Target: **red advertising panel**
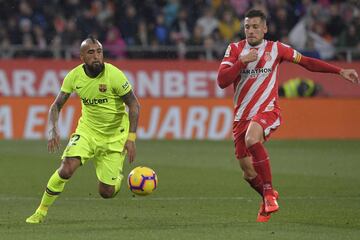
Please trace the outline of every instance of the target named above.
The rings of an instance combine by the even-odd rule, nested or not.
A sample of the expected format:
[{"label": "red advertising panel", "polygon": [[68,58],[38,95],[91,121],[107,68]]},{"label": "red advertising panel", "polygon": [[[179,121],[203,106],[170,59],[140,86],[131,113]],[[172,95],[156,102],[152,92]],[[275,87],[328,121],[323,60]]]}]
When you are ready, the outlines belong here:
[{"label": "red advertising panel", "polygon": [[[195,61],[142,61],[128,60],[111,62],[124,71],[126,75],[132,84],[139,98],[231,98],[233,90],[230,86],[224,90],[217,87],[216,81],[219,62]],[[59,89],[62,81],[67,72],[80,63],[80,61],[46,60],[0,60],[0,96],[17,97],[36,97],[55,96]],[[334,74],[314,73],[310,72],[295,64],[283,63],[280,68],[279,82],[282,82],[295,77],[309,78],[321,84],[326,94],[333,97],[360,97],[360,87],[351,84],[341,79],[340,76]],[[355,68],[360,73],[360,63],[347,64],[338,62],[337,65],[348,68]]]},{"label": "red advertising panel", "polygon": [[[141,112],[138,130],[138,139],[230,139],[232,130],[233,110],[231,99],[161,99],[145,98],[140,100],[141,106]],[[358,125],[360,121],[360,99],[310,99],[304,100],[300,99],[292,100],[282,99],[281,103],[283,119],[283,123],[278,131],[272,137],[276,139],[331,139],[360,138],[360,129]],[[0,112],[0,139],[42,139],[47,137],[47,113],[53,98],[28,98],[7,97],[1,99]],[[59,120],[59,128],[62,139],[67,138],[76,127],[81,110],[80,100],[72,97],[66,104],[62,110]]]}]

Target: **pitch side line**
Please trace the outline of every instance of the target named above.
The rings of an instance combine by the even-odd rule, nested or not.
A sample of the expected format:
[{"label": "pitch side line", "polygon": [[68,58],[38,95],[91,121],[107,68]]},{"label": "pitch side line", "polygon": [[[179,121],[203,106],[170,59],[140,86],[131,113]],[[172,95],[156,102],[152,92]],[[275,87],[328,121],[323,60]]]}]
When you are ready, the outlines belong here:
[{"label": "pitch side line", "polygon": [[[119,198],[116,200],[121,200],[144,201],[191,201],[198,200],[203,201],[226,200],[233,200],[250,201],[257,200],[260,198],[238,197],[158,197],[146,196],[148,197],[140,196],[125,198]],[[360,200],[360,197],[345,197],[347,196],[342,197],[326,196],[322,197],[308,196],[300,197],[281,197],[281,199],[288,200],[317,200],[319,201],[332,199],[343,200]],[[0,196],[0,201],[11,201],[18,200],[29,201],[40,200],[40,196],[35,198],[36,197],[19,197],[13,196],[15,197]],[[69,201],[103,201],[103,199],[99,197],[87,198],[89,197],[63,197],[62,200]]]}]

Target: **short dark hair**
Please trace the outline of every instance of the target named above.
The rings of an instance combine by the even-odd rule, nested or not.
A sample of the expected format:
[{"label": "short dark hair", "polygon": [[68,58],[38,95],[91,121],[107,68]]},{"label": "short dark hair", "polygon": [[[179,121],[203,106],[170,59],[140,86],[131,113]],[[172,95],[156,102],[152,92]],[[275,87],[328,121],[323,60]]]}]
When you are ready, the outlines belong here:
[{"label": "short dark hair", "polygon": [[88,35],[88,38],[85,40],[89,40],[94,44],[98,42],[98,40],[92,35]]},{"label": "short dark hair", "polygon": [[266,21],[266,16],[264,12],[260,10],[256,9],[251,9],[245,14],[245,18],[250,18],[259,17],[262,19],[260,20]]}]

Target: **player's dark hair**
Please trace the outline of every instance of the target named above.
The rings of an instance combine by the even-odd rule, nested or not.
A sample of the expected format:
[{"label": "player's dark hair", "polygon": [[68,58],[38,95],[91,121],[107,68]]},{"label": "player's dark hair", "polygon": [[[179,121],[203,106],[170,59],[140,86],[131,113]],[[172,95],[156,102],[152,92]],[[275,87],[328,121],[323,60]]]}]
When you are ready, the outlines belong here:
[{"label": "player's dark hair", "polygon": [[90,41],[94,44],[98,42],[98,41],[94,36],[90,35],[89,35],[87,39],[92,40]]},{"label": "player's dark hair", "polygon": [[266,16],[264,12],[260,10],[256,9],[250,9],[247,13],[246,11],[245,18],[249,18],[260,17],[262,21],[265,21],[266,23]]}]

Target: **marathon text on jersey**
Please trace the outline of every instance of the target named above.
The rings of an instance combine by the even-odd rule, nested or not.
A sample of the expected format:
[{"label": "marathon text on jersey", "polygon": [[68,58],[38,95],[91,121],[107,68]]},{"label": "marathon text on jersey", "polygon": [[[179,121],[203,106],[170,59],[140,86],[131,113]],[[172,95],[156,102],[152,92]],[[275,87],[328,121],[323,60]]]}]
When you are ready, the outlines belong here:
[{"label": "marathon text on jersey", "polygon": [[267,74],[272,72],[272,69],[270,68],[258,68],[256,69],[244,69],[242,70],[242,74],[253,75],[263,74],[263,73]]}]

